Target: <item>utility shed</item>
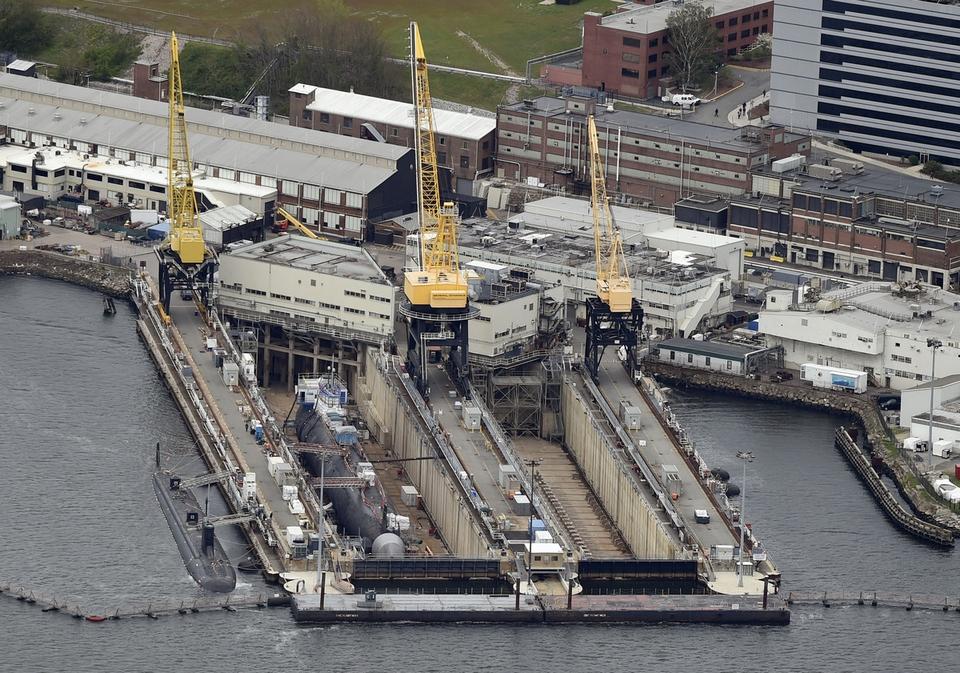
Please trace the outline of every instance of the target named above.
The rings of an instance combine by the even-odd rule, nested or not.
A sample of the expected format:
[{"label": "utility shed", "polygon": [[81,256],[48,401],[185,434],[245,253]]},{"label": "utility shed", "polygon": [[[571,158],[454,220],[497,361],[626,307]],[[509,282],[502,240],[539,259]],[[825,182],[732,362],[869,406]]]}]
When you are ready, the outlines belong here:
[{"label": "utility shed", "polygon": [[232,205],[213,209],[199,214],[199,220],[202,226],[204,241],[218,249],[230,243],[245,240],[257,242],[264,239],[264,222],[256,213],[242,205]]},{"label": "utility shed", "polygon": [[656,345],[653,352],[661,362],[687,367],[714,370],[732,374],[751,374],[765,369],[767,365],[782,367],[783,356],[780,347],[766,348],[716,341],[676,338],[670,338]]},{"label": "utility shed", "polygon": [[18,236],[20,232],[21,216],[21,208],[19,203],[13,198],[9,196],[0,195],[0,240],[14,238]]}]

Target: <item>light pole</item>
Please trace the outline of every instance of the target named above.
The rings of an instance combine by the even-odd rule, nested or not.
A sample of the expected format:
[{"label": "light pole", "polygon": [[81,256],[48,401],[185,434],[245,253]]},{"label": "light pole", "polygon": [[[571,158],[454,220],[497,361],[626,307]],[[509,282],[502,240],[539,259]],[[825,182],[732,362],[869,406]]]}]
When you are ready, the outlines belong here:
[{"label": "light pole", "polygon": [[743,460],[743,476],[741,492],[740,523],[740,541],[737,570],[739,588],[743,588],[743,553],[745,541],[746,520],[745,515],[746,481],[746,463],[752,461],[753,457],[752,452],[741,452],[736,453],[737,458]]},{"label": "light pole", "polygon": [[931,377],[930,384],[930,401],[928,423],[928,445],[927,449],[932,455],[933,447],[933,427],[935,380],[935,360],[937,350],[942,347],[942,342],[936,338],[927,338],[927,346],[932,349]]},{"label": "light pole", "polygon": [[715,84],[713,92],[715,98],[718,92],[718,83],[719,67],[715,72]]}]

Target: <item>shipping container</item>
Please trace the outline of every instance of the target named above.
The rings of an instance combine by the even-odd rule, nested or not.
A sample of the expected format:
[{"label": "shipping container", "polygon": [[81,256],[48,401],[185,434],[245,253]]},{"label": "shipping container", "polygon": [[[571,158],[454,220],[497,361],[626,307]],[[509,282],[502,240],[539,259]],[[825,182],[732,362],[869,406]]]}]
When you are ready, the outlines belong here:
[{"label": "shipping container", "polygon": [[801,365],[801,380],[812,382],[814,387],[845,391],[857,393],[864,393],[867,389],[867,375],[865,371],[850,370],[827,366],[808,363]]}]

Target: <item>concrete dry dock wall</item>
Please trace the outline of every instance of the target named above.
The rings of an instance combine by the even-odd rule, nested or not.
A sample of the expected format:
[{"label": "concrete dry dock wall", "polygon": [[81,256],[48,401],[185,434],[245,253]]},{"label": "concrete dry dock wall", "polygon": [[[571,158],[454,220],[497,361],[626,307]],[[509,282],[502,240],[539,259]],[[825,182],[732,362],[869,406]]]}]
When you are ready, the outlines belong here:
[{"label": "concrete dry dock wall", "polygon": [[[421,495],[424,507],[439,529],[444,541],[452,553],[460,557],[479,558],[490,556],[488,542],[468,503],[464,498],[443,460],[412,460],[402,464],[408,476]],[[378,366],[378,353],[369,348],[365,363],[365,377],[360,383],[370,398],[361,401],[365,419],[374,438],[396,458],[417,458],[437,454],[432,441],[423,430],[415,413],[406,406],[399,390],[387,380],[393,373]]]},{"label": "concrete dry dock wall", "polygon": [[663,528],[657,515],[638,488],[626,462],[615,455],[616,448],[598,426],[581,394],[568,380],[564,383],[562,395],[562,411],[566,445],[606,511],[614,522],[636,558],[675,558],[676,546]]}]

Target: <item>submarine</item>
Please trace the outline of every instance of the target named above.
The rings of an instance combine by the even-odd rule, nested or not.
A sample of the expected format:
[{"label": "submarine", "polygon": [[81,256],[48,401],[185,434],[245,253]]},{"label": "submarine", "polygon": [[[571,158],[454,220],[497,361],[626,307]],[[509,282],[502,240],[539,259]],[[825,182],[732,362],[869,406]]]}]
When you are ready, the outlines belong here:
[{"label": "submarine", "polygon": [[200,587],[210,592],[229,593],[236,588],[236,571],[216,536],[214,525],[204,520],[203,511],[193,491],[188,488],[180,488],[180,478],[167,471],[158,470],[153,476],[154,489],[159,503],[184,562],[187,571]]},{"label": "submarine", "polygon": [[332,488],[325,491],[325,496],[332,504],[340,532],[347,536],[362,538],[364,549],[370,551],[376,538],[391,530],[387,522],[395,516],[379,481],[360,444],[356,428],[347,424],[343,408],[347,397],[346,387],[337,378],[302,378],[297,388],[299,406],[293,423],[299,441],[329,446],[339,446],[346,449],[343,455],[327,455],[303,454],[300,460],[311,476],[320,477],[322,460],[325,477],[351,477],[362,476],[368,479],[367,484],[359,488]]}]

